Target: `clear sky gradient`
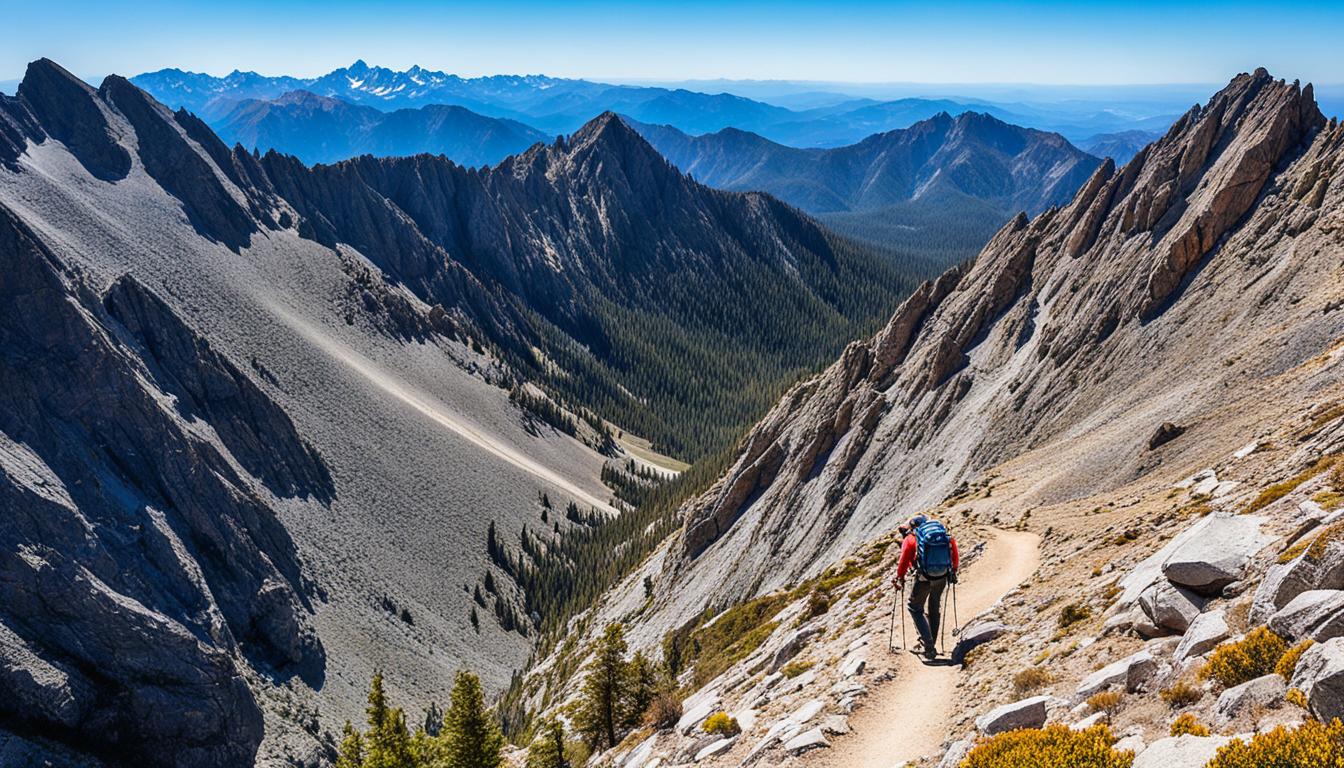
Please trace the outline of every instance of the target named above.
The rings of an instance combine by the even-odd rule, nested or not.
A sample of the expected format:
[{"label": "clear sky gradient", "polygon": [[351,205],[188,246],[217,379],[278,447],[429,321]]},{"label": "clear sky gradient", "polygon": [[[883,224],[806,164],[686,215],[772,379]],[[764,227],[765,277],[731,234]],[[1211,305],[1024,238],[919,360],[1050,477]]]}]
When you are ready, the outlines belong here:
[{"label": "clear sky gradient", "polygon": [[1026,2],[1022,3],[854,2],[577,2],[357,3],[340,0],[77,2],[0,1],[0,80],[20,77],[27,61],[46,55],[86,78],[114,72],[129,75],[171,66],[222,75],[236,68],[269,74],[316,75],[360,59],[400,69],[414,64],[461,74],[534,73],[612,81],[734,78],[866,82],[1101,84],[1222,83],[1236,73],[1264,65],[1277,76],[1329,84],[1344,83],[1344,2]]}]

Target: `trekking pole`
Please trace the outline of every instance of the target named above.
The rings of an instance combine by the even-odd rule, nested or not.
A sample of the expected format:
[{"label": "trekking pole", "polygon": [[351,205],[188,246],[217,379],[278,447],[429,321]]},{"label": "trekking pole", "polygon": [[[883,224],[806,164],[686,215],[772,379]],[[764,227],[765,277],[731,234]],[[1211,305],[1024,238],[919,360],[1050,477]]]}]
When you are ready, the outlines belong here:
[{"label": "trekking pole", "polygon": [[895,590],[893,590],[893,608],[889,623],[889,629],[888,650],[889,652],[893,651],[894,632],[895,620],[895,613],[897,609],[896,601],[897,599],[897,594]]},{"label": "trekking pole", "polygon": [[897,610],[902,610],[901,616],[902,638],[902,644],[901,649],[904,650],[907,648],[906,640],[905,619],[903,608],[905,604],[905,591],[904,582],[902,581],[900,589],[900,605]]},{"label": "trekking pole", "polygon": [[939,629],[939,642],[942,647],[943,654],[946,655],[946,645],[945,641],[946,635],[946,621],[945,619],[948,595],[945,590],[942,596],[942,613]]},{"label": "trekking pole", "polygon": [[952,584],[952,598],[954,618],[954,627],[953,636],[954,638],[958,637],[961,629],[957,612],[957,603],[956,590],[957,582],[954,580]]}]

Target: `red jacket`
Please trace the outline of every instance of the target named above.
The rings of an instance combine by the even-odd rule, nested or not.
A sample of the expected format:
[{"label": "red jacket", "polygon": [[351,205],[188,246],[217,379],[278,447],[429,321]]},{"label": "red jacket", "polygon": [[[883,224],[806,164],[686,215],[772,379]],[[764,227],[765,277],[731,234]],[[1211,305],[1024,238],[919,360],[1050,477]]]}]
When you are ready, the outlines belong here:
[{"label": "red jacket", "polygon": [[[903,542],[897,570],[897,579],[904,579],[908,571],[915,563],[917,552],[917,538],[912,532],[906,536]],[[954,573],[959,570],[959,554],[955,538],[949,535],[952,559],[952,569]]]}]

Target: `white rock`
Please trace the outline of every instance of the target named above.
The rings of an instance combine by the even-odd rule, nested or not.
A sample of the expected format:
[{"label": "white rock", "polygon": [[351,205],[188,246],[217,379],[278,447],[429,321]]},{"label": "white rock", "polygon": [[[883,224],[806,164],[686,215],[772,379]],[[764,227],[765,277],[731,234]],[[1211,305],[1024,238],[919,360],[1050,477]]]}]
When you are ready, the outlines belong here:
[{"label": "white rock", "polygon": [[1120,739],[1113,745],[1113,749],[1119,752],[1129,751],[1137,755],[1146,749],[1147,745],[1142,736],[1138,734],[1131,734]]},{"label": "white rock", "polygon": [[823,719],[821,726],[822,731],[827,734],[838,735],[848,734],[851,729],[847,718],[840,715],[830,715]]},{"label": "white rock", "polygon": [[1228,737],[1219,736],[1201,737],[1188,735],[1158,739],[1136,756],[1131,768],[1203,768],[1216,754],[1218,749],[1230,741]]},{"label": "white rock", "polygon": [[733,715],[743,732],[747,732],[753,728],[759,719],[759,711],[749,708],[740,710]]},{"label": "white rock", "polygon": [[814,717],[824,708],[824,702],[817,699],[813,699],[806,702],[788,716],[790,720],[801,725],[808,723]]},{"label": "white rock", "polygon": [[1260,441],[1256,440],[1247,444],[1238,450],[1233,454],[1233,458],[1239,460],[1248,456],[1255,452],[1261,445]]},{"label": "white rock", "polygon": [[1173,654],[1173,660],[1178,663],[1190,657],[1201,655],[1211,650],[1231,635],[1223,610],[1217,610],[1199,615],[1190,625]]},{"label": "white rock", "polygon": [[1006,731],[1024,728],[1038,728],[1045,724],[1047,716],[1047,705],[1052,698],[1046,694],[999,706],[976,719],[977,728],[985,735],[993,735]]},{"label": "white rock", "polygon": [[1252,557],[1273,540],[1260,532],[1266,518],[1253,515],[1234,515],[1219,513],[1204,517],[1191,528],[1199,533],[1171,551],[1162,563],[1162,574],[1174,584],[1188,588],[1205,595],[1216,594],[1223,586],[1241,579]]},{"label": "white rock", "polygon": [[1190,489],[1191,495],[1198,496],[1212,496],[1219,483],[1216,473],[1211,469],[1202,474],[1202,478],[1193,483]]},{"label": "white rock", "polygon": [[688,734],[710,716],[720,710],[720,702],[716,697],[691,703],[690,708],[684,708],[688,705],[683,701],[684,713],[675,726],[676,730],[684,735]]},{"label": "white rock", "polygon": [[975,744],[974,734],[970,736],[957,741],[950,745],[942,759],[938,764],[937,768],[955,768],[960,765],[973,748]]},{"label": "white rock", "polygon": [[728,751],[735,743],[738,737],[729,737],[720,739],[699,750],[694,757],[694,762],[699,762],[713,756]]},{"label": "white rock", "polygon": [[861,673],[866,666],[867,658],[867,650],[861,648],[850,653],[843,661],[840,668],[840,675],[844,678],[851,678]]},{"label": "white rock", "polygon": [[783,746],[785,751],[795,755],[810,750],[818,748],[827,748],[831,745],[819,728],[814,728],[797,735],[785,742]]},{"label": "white rock", "polygon": [[1096,712],[1081,720],[1070,725],[1070,729],[1078,731],[1085,730],[1094,726],[1105,722],[1107,717],[1106,712]]},{"label": "white rock", "polygon": [[650,758],[658,740],[658,734],[655,733],[639,744],[620,765],[624,768],[646,768],[646,765]]}]

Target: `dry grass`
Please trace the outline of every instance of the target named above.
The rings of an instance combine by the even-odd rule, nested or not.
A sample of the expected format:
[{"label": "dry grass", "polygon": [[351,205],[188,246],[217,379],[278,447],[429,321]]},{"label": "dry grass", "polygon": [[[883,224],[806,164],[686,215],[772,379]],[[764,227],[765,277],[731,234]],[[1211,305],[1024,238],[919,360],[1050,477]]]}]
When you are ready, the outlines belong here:
[{"label": "dry grass", "polygon": [[1088,698],[1086,702],[1090,710],[1094,712],[1103,712],[1112,717],[1120,708],[1123,698],[1123,694],[1121,691],[1112,690],[1097,693]]},{"label": "dry grass", "polygon": [[1161,698],[1171,709],[1178,709],[1196,704],[1203,696],[1204,692],[1201,687],[1186,680],[1179,680],[1169,687],[1159,692]]},{"label": "dry grass", "polygon": [[1053,675],[1043,667],[1031,667],[1014,674],[1013,683],[1014,692],[1020,696],[1041,689],[1053,681]]},{"label": "dry grass", "polygon": [[1091,616],[1091,608],[1085,604],[1079,603],[1072,603],[1062,608],[1058,621],[1058,628],[1065,629],[1073,625],[1086,620]]},{"label": "dry grass", "polygon": [[781,671],[785,678],[792,679],[804,673],[813,667],[813,662],[807,661],[793,661],[784,666]]},{"label": "dry grass", "polygon": [[1320,458],[1313,464],[1305,470],[1284,481],[1274,484],[1263,489],[1259,495],[1250,503],[1244,511],[1250,513],[1260,510],[1286,496],[1304,483],[1325,471],[1335,469],[1340,457],[1333,455],[1327,455]]}]

